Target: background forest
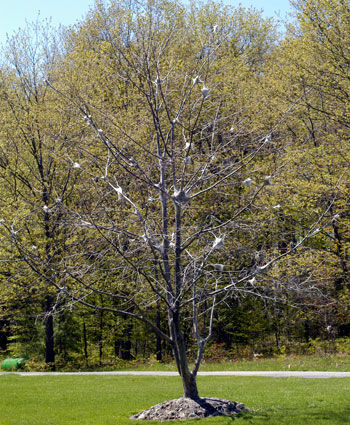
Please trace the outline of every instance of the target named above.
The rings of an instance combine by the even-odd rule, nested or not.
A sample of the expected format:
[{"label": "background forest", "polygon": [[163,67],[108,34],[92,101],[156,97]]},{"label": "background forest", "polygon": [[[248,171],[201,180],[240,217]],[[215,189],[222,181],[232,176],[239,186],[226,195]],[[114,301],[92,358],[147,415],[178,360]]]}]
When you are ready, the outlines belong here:
[{"label": "background forest", "polygon": [[[317,349],[350,352],[349,270],[350,240],[350,4],[342,0],[292,0],[296,15],[282,34],[278,23],[262,17],[259,11],[210,3],[157,0],[144,2],[113,1],[97,2],[87,16],[72,28],[52,29],[48,23],[34,23],[10,38],[2,53],[0,76],[0,241],[0,356],[21,355],[54,366],[91,367],[116,364],[124,360],[153,358],[166,361],[172,359],[171,345],[154,328],[136,319],[135,305],[124,299],[131,294],[143,303],[152,296],[136,284],[143,265],[152,272],[159,250],[148,234],[138,235],[131,214],[131,203],[120,187],[133,194],[141,211],[155,226],[159,200],[154,191],[144,192],[135,179],[156,173],[144,155],[153,142],[150,127],[158,128],[174,111],[166,108],[158,115],[158,105],[184,103],[180,113],[170,122],[180,144],[177,153],[188,170],[207,159],[202,169],[216,177],[237,163],[239,170],[225,179],[225,186],[192,202],[183,218],[188,228],[199,222],[231,225],[223,237],[215,239],[205,279],[217,272],[222,273],[215,281],[219,289],[236,277],[239,283],[216,306],[211,319],[204,299],[198,319],[202,326],[212,319],[212,335],[205,356],[209,358],[237,358],[286,353],[311,354]],[[167,312],[156,297],[148,306],[149,320],[166,333]],[[183,310],[182,330],[190,358],[196,357],[191,345],[194,338],[190,308]],[[158,63],[148,68],[154,45],[160,51]],[[148,114],[154,97],[157,121]],[[200,239],[196,248],[204,250],[209,239]],[[118,181],[107,179],[119,167]],[[140,268],[126,268],[136,257]],[[193,84],[184,98],[186,80]],[[152,256],[139,249],[144,242]],[[191,96],[197,89],[200,102]],[[113,159],[111,144],[119,156]],[[139,94],[146,93],[149,104]]]}]

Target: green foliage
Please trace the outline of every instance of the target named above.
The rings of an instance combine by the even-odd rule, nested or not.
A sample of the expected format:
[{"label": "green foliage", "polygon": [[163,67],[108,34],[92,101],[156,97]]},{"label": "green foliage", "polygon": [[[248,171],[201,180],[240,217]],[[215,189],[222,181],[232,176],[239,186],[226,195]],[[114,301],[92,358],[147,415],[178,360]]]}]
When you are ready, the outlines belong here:
[{"label": "green foliage", "polygon": [[[349,33],[350,9],[347,2],[322,0],[294,1],[298,18],[279,41],[274,22],[253,9],[231,8],[214,2],[184,4],[177,1],[128,2],[99,2],[77,26],[57,35],[46,25],[31,25],[9,41],[0,73],[0,214],[2,219],[0,261],[0,349],[34,358],[29,367],[44,368],[46,320],[54,312],[54,351],[57,368],[120,365],[133,358],[153,358],[157,346],[154,331],[127,315],[137,315],[134,303],[147,306],[146,316],[153,324],[160,318],[160,330],[166,332],[167,312],[151,288],[162,274],[153,272],[162,259],[157,250],[144,249],[144,232],[131,205],[106,185],[107,171],[124,190],[135,197],[140,212],[149,221],[155,239],[161,234],[159,193],[156,186],[143,186],[145,177],[158,183],[159,151],[154,157],[157,135],[173,134],[174,163],[169,160],[165,181],[174,190],[170,164],[185,184],[203,171],[200,191],[214,176],[223,176],[227,168],[237,164],[237,171],[215,190],[193,200],[183,214],[184,240],[197,233],[182,269],[188,273],[192,259],[212,243],[213,234],[202,230],[208,225],[220,225],[235,217],[227,228],[225,248],[212,253],[205,278],[197,279],[201,290],[216,280],[223,288],[234,273],[238,281],[274,258],[282,256],[267,272],[256,274],[256,279],[248,291],[237,284],[234,298],[223,297],[214,316],[213,343],[209,348],[207,358],[222,358],[227,356],[284,355],[291,353],[348,352],[350,265],[349,121],[350,71]],[[185,307],[182,328],[190,356],[194,356],[191,320],[192,308]],[[200,308],[200,329],[208,327],[208,302],[204,300]],[[114,143],[112,152],[98,139],[99,128]],[[175,231],[175,214],[173,209],[168,214],[168,237]],[[94,311],[76,307],[78,300],[99,308]],[[169,358],[169,343],[162,343],[163,358]],[[210,96],[203,98],[203,86],[210,87]],[[177,256],[174,249],[168,250],[171,262]],[[197,74],[203,81],[190,87]],[[186,141],[191,141],[191,152],[186,152]],[[221,264],[225,266],[219,278],[217,271]],[[271,176],[271,184],[265,184],[265,176]],[[124,301],[133,292],[132,303]],[[180,116],[174,117],[183,101]]]}]

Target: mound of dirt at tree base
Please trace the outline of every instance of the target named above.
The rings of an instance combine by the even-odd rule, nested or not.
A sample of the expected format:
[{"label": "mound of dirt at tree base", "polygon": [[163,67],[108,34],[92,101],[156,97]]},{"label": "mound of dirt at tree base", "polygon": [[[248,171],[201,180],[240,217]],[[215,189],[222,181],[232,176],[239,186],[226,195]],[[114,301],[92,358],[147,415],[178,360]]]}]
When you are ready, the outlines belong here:
[{"label": "mound of dirt at tree base", "polygon": [[182,397],[177,399],[167,401],[156,405],[130,417],[130,419],[145,420],[156,420],[160,421],[173,420],[197,419],[211,416],[228,415],[235,415],[244,412],[250,411],[241,403],[218,398],[201,398],[197,400]]}]

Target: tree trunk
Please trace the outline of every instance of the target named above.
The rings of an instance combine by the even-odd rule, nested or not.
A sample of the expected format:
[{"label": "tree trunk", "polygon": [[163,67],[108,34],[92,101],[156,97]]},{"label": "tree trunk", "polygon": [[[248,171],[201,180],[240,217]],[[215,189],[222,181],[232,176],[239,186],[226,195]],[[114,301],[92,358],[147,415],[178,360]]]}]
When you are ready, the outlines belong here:
[{"label": "tree trunk", "polygon": [[50,296],[49,295],[46,299],[46,311],[47,315],[45,321],[45,362],[48,363],[52,364],[52,369],[54,369],[55,356],[54,347],[54,336],[53,321],[53,317],[50,313],[52,305],[52,300]]},{"label": "tree trunk", "polygon": [[103,328],[104,324],[103,317],[103,311],[102,309],[99,313],[99,339],[98,343],[99,349],[99,364],[102,365],[103,349]]},{"label": "tree trunk", "polygon": [[114,338],[114,353],[116,357],[119,357],[120,353],[120,339],[118,335],[115,335]]},{"label": "tree trunk", "polygon": [[[157,332],[156,335],[156,357],[157,361],[162,361],[162,341],[161,337]],[[161,318],[159,306],[159,303],[157,303],[156,321],[156,325],[160,330],[161,324]]]},{"label": "tree trunk", "polygon": [[182,376],[182,382],[184,390],[184,397],[193,399],[194,400],[198,400],[199,398],[198,390],[196,380],[196,376],[192,373],[188,371],[188,372],[189,373],[184,376]]},{"label": "tree trunk", "polygon": [[8,336],[7,333],[5,326],[5,323],[7,322],[1,321],[0,322],[0,350],[1,350],[5,351],[7,348],[7,341],[8,343],[7,336]]},{"label": "tree trunk", "polygon": [[170,310],[169,313],[169,324],[171,336],[174,343],[173,348],[175,358],[178,370],[181,377],[184,391],[184,397],[193,399],[194,400],[198,400],[199,398],[198,390],[196,380],[196,374],[190,372],[188,365],[186,346],[180,324],[179,312],[174,312]]},{"label": "tree trunk", "polygon": [[132,342],[131,344],[130,334],[127,329],[126,334],[122,340],[120,342],[120,357],[122,360],[126,360],[128,361],[133,359],[134,358],[132,354],[131,355]]},{"label": "tree trunk", "polygon": [[133,323],[127,315],[123,315],[124,322],[123,325],[124,329],[123,330],[123,336],[120,340],[120,352],[119,354],[121,359],[129,361],[130,360],[134,359],[134,357],[131,352],[132,346],[132,341]]},{"label": "tree trunk", "polygon": [[86,324],[84,319],[83,321],[83,346],[85,361],[86,366],[88,366],[88,351],[87,347],[88,347],[87,341],[87,337]]}]

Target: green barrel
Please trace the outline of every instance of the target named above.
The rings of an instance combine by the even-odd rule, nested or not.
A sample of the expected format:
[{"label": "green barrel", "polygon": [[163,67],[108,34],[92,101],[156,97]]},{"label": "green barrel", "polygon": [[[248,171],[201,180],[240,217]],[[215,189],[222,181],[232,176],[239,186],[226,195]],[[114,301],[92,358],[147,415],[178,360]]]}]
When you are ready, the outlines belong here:
[{"label": "green barrel", "polygon": [[5,359],[1,364],[2,371],[3,370],[8,371],[12,371],[16,370],[21,369],[24,367],[26,360],[25,358],[8,358],[10,359]]}]

